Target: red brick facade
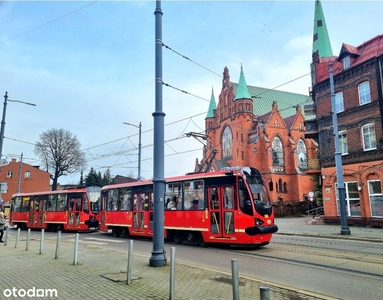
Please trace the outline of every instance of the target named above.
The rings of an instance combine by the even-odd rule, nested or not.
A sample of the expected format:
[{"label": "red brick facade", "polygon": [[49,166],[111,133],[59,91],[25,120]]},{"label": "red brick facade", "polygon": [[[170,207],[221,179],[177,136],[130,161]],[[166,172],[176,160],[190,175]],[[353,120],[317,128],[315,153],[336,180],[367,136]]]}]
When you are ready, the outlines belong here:
[{"label": "red brick facade", "polygon": [[12,159],[12,161],[8,164],[0,167],[0,180],[4,186],[6,182],[7,187],[7,191],[1,194],[2,199],[4,200],[4,204],[8,203],[11,199],[12,195],[18,191],[19,180],[20,182],[20,192],[34,192],[45,191],[50,190],[50,175],[49,173],[39,169],[38,167],[32,166],[21,162],[21,176],[19,176],[20,172],[20,162],[16,162],[16,159]]},{"label": "red brick facade", "polygon": [[[382,195],[383,177],[383,126],[382,122],[383,108],[382,90],[383,86],[383,45],[383,35],[380,35],[356,47],[343,44],[339,57],[329,57],[320,59],[314,56],[313,81],[313,98],[316,108],[317,137],[320,149],[319,153],[323,183],[322,193],[326,220],[330,222],[339,222],[340,212],[337,206],[337,175],[335,163],[335,145],[334,140],[329,72],[329,61],[332,61],[334,89],[334,96],[342,93],[344,109],[337,112],[338,132],[341,132],[345,148],[341,148],[342,171],[346,188],[346,206],[348,223],[377,226],[383,226],[383,199]],[[344,59],[350,59],[349,67],[344,65]],[[369,87],[360,92],[362,86]]]}]

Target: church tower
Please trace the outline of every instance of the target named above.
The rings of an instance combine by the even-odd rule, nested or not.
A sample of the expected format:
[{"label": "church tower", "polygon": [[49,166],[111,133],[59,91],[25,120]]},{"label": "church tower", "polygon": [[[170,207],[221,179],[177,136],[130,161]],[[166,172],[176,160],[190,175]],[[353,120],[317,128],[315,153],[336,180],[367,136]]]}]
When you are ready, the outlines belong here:
[{"label": "church tower", "polygon": [[330,42],[326,24],[320,0],[316,0],[315,5],[314,27],[313,32],[313,47],[312,52],[314,57],[317,51],[318,58],[333,56],[332,50]]}]

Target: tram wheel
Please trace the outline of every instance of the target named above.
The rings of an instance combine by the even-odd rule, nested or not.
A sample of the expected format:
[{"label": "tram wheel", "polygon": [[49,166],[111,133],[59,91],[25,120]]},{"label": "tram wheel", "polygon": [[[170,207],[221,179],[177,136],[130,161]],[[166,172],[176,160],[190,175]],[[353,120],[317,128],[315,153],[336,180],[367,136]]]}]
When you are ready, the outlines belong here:
[{"label": "tram wheel", "polygon": [[58,225],[52,225],[51,229],[53,229],[51,231],[55,232],[62,231],[62,225],[60,224],[56,224]]},{"label": "tram wheel", "polygon": [[173,240],[175,244],[180,244],[182,243],[182,239],[181,234],[177,233],[175,233],[173,237]]},{"label": "tram wheel", "polygon": [[202,236],[200,232],[197,237],[198,245],[201,247],[205,248],[207,247],[207,243],[204,241]]},{"label": "tram wheel", "polygon": [[121,234],[121,230],[118,228],[113,228],[112,231],[112,235],[116,237],[119,237]]}]

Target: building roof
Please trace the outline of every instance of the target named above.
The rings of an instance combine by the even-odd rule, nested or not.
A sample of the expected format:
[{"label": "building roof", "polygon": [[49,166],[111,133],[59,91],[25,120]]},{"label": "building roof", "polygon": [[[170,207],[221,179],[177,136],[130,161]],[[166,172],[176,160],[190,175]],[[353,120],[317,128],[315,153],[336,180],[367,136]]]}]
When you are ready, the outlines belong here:
[{"label": "building roof", "polygon": [[213,88],[212,91],[211,96],[208,112],[205,119],[210,118],[214,118],[214,110],[217,108],[216,105],[214,94]]},{"label": "building roof", "polygon": [[329,78],[329,74],[328,63],[330,59],[333,64],[333,74],[334,76],[344,71],[343,66],[342,58],[348,55],[352,56],[350,64],[350,69],[354,66],[359,65],[368,60],[372,58],[379,57],[383,55],[383,33],[367,41],[360,45],[355,47],[350,45],[344,44],[342,46],[340,53],[338,57],[335,56],[326,58],[320,58],[316,68],[316,83],[318,83]]},{"label": "building roof", "polygon": [[320,0],[316,0],[315,5],[314,21],[313,40],[313,48],[312,52],[313,54],[318,51],[319,58],[333,56],[331,45],[324,16]]},{"label": "building roof", "polygon": [[239,81],[236,92],[236,97],[235,95],[234,101],[240,99],[251,99],[250,93],[249,93],[244,74],[242,65],[241,64],[241,68]]},{"label": "building roof", "polygon": [[[287,92],[259,87],[247,85],[247,89],[250,95],[253,100],[253,114],[256,116],[262,116],[271,112],[273,102],[277,102],[279,111],[283,119],[291,116],[296,114],[296,108],[298,105],[302,107],[307,104],[312,104],[313,102],[311,96],[300,94]],[[302,112],[306,120],[315,118],[315,116],[309,115],[305,115],[303,111]],[[234,88],[234,91],[237,92],[238,87],[238,83],[231,83]]]}]

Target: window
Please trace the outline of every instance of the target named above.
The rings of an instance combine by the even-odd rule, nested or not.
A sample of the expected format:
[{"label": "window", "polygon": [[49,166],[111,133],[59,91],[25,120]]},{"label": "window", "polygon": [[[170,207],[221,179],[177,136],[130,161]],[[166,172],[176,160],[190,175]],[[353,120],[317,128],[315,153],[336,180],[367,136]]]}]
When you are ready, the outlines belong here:
[{"label": "window", "polygon": [[9,170],[7,172],[7,178],[12,178],[13,176],[13,171]]},{"label": "window", "polygon": [[182,183],[180,182],[176,182],[174,183],[167,183],[165,186],[165,196],[166,200],[165,205],[165,209],[180,210],[182,209]]},{"label": "window", "polygon": [[369,124],[362,126],[362,132],[363,148],[365,151],[372,150],[376,149],[376,144],[375,131],[374,124]]},{"label": "window", "polygon": [[348,56],[343,59],[343,64],[344,70],[348,69],[350,66],[350,57]]},{"label": "window", "polygon": [[24,178],[30,178],[31,176],[31,175],[30,171],[26,171],[24,174]]},{"label": "window", "polygon": [[[110,211],[114,211],[118,210],[118,189],[110,189],[112,190],[108,190],[107,203],[107,210]],[[136,202],[135,205],[137,204]]]},{"label": "window", "polygon": [[369,83],[368,81],[367,81],[360,84],[359,83],[358,89],[359,97],[359,101],[360,105],[363,105],[371,102],[370,88]]},{"label": "window", "polygon": [[[361,216],[360,203],[359,193],[358,188],[357,182],[345,182],[345,194],[346,208],[347,216]],[[338,191],[337,184],[336,185],[336,199],[337,203],[338,215],[340,215],[340,208]]]},{"label": "window", "polygon": [[340,131],[339,133],[338,131],[339,145],[340,149],[339,149],[342,155],[348,154],[348,150],[347,139],[346,131]]},{"label": "window", "polygon": [[279,137],[275,137],[272,143],[272,165],[275,166],[284,166],[283,145],[282,147],[282,143],[281,140]]},{"label": "window", "polygon": [[307,168],[307,149],[305,144],[303,140],[301,138],[298,142],[297,148],[298,160],[298,165],[299,169],[304,170],[308,169]]},{"label": "window", "polygon": [[338,113],[343,112],[344,110],[344,109],[343,92],[339,92],[335,94],[335,112]]},{"label": "window", "polygon": [[193,181],[185,181],[183,185],[184,189],[184,201],[183,205],[184,209],[189,210],[203,210],[204,208],[204,182],[201,180],[197,180]]},{"label": "window", "polygon": [[47,207],[47,211],[56,211],[57,209],[58,195],[56,194],[52,194],[48,195]]},{"label": "window", "polygon": [[371,215],[373,217],[383,217],[383,198],[380,180],[373,180],[368,181],[369,199],[370,199]]},{"label": "window", "polygon": [[227,126],[226,126],[223,133],[222,140],[222,152],[223,158],[231,157],[232,155],[232,134],[231,129]]}]

